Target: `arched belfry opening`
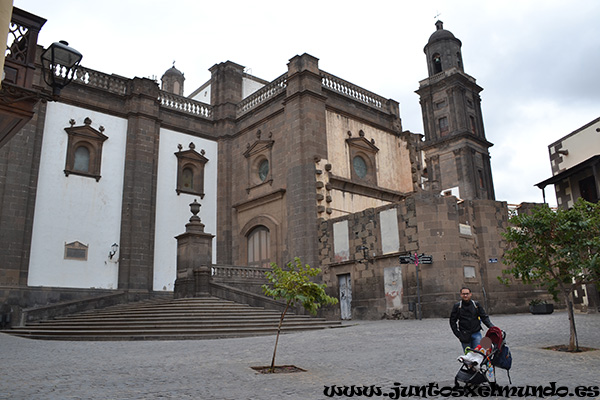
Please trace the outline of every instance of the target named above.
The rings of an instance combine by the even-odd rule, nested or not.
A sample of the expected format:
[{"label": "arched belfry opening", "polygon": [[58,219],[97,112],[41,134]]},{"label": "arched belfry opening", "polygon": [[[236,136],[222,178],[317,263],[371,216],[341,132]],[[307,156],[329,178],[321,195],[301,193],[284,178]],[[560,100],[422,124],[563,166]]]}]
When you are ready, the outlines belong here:
[{"label": "arched belfry opening", "polygon": [[436,74],[442,72],[442,69],[441,56],[439,53],[435,53],[433,56],[432,62],[433,64],[434,74]]}]

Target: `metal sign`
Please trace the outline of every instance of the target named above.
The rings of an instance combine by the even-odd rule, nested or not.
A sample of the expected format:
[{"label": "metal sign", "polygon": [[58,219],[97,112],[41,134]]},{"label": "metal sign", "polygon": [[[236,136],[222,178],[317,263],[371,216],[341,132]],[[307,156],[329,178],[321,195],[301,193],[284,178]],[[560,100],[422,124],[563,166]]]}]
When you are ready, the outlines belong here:
[{"label": "metal sign", "polygon": [[399,262],[402,264],[407,264],[411,263],[420,264],[432,264],[433,260],[431,255],[419,254],[414,253],[416,254],[407,255],[403,255],[399,256]]},{"label": "metal sign", "polygon": [[399,256],[399,263],[404,264],[414,263],[416,272],[417,294],[417,306],[415,311],[416,313],[416,318],[420,320],[422,319],[421,306],[420,294],[419,279],[419,264],[433,264],[432,256],[427,256],[423,253],[419,254],[415,253],[414,254],[406,255]]}]

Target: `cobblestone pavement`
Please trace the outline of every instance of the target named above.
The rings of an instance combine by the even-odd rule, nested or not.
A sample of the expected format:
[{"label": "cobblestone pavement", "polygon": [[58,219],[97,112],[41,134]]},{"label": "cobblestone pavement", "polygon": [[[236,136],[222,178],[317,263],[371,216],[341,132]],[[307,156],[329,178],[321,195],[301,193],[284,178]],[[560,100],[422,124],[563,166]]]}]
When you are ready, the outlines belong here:
[{"label": "cobblestone pavement", "polygon": [[[459,343],[452,335],[446,318],[396,321],[352,321],[339,328],[282,335],[279,343],[276,365],[294,364],[307,372],[268,375],[256,373],[250,366],[270,365],[275,336],[231,339],[184,341],[75,342],[29,340],[0,334],[0,399],[258,399],[328,399],[324,394],[324,386],[377,385],[387,394],[396,382],[405,385],[425,385],[434,381],[440,386],[451,385],[459,367],[456,359],[462,350]],[[541,347],[567,343],[569,336],[568,316],[564,311],[549,315],[491,315],[492,322],[507,332],[507,341],[513,353],[512,385],[546,385],[553,380],[572,391],[578,385],[599,386],[600,350],[575,354],[545,350]],[[600,315],[577,314],[576,320],[580,346],[600,348]],[[508,385],[505,371],[497,371],[498,384]]]}]

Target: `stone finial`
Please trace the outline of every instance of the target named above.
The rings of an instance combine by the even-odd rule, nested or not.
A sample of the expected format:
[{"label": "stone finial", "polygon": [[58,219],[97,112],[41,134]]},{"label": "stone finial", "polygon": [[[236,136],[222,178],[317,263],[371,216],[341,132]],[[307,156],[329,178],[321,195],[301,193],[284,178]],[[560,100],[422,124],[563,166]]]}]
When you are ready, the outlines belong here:
[{"label": "stone finial", "polygon": [[199,222],[202,220],[198,216],[197,214],[199,213],[201,205],[200,202],[199,204],[195,198],[193,202],[189,204],[191,212],[193,214],[189,221],[190,222]]},{"label": "stone finial", "polygon": [[86,125],[90,125],[92,122],[92,120],[88,117],[87,116],[84,120],[84,124]]}]

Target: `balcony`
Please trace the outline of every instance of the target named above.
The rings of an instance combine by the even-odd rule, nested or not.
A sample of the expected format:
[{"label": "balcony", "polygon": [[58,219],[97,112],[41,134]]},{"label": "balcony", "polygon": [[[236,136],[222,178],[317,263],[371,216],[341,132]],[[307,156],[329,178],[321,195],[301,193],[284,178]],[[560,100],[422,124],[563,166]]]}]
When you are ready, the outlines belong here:
[{"label": "balcony", "polygon": [[9,26],[4,68],[0,91],[0,147],[4,146],[34,115],[34,108],[41,97],[39,91],[33,88],[36,52],[38,35],[46,20],[42,18],[17,8],[13,7],[12,18]]}]

